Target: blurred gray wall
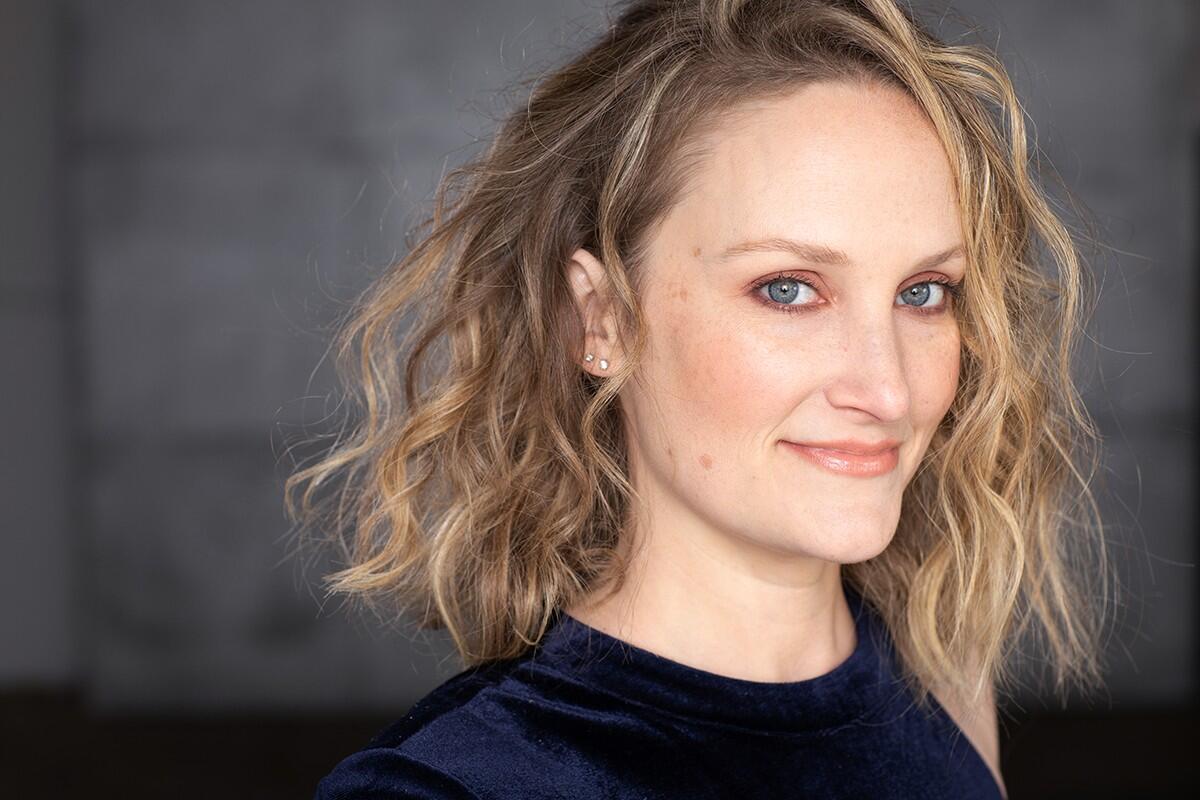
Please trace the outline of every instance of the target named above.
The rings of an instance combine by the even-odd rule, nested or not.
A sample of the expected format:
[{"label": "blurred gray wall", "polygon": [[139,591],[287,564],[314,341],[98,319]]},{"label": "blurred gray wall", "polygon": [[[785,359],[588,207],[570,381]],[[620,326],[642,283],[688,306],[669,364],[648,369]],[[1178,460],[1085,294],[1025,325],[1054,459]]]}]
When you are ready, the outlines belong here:
[{"label": "blurred gray wall", "polygon": [[67,277],[59,244],[64,228],[58,191],[64,177],[57,162],[59,142],[59,39],[53,7],[30,0],[0,3],[0,365],[4,377],[0,387],[0,416],[5,428],[5,444],[0,450],[0,505],[4,519],[0,544],[0,685],[67,684],[76,674],[78,642],[75,558],[84,535],[79,520],[78,486],[68,455],[79,433],[70,398],[79,390],[69,346],[78,299]]},{"label": "blurred gray wall", "polygon": [[[348,298],[403,247],[403,236],[445,169],[470,156],[511,99],[496,90],[579,47],[607,16],[602,0],[257,2],[138,0],[57,3],[5,0],[0,26],[3,103],[0,149],[0,351],[9,381],[0,401],[10,436],[0,458],[0,502],[8,512],[0,566],[0,682],[8,686],[81,682],[100,708],[401,708],[456,670],[443,639],[415,643],[318,601],[319,563],[304,573],[287,555],[280,493],[285,439],[321,415],[333,384],[321,331]],[[1195,358],[1198,10],[1189,0],[1059,2],[962,0],[951,7],[978,22],[1009,66],[1049,160],[1103,223],[1108,249],[1095,267],[1106,283],[1099,313],[1101,371],[1085,395],[1109,442],[1107,518],[1136,598],[1110,648],[1113,705],[1172,705],[1194,696],[1196,683],[1194,502]],[[960,30],[941,4],[926,3],[949,36]]]}]

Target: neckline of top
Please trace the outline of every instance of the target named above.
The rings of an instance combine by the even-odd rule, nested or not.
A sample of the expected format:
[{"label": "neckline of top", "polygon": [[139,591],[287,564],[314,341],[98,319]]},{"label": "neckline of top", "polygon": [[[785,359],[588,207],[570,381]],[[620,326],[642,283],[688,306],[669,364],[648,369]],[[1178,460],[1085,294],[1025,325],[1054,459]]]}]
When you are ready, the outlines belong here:
[{"label": "neckline of top", "polygon": [[856,643],[850,655],[830,671],[808,679],[785,682],[764,682],[730,677],[681,663],[630,643],[592,627],[559,609],[533,657],[534,662],[568,675],[599,690],[674,714],[759,730],[809,732],[830,728],[860,719],[889,698],[897,690],[892,646],[882,621],[851,585],[843,583],[846,599],[855,623]]}]

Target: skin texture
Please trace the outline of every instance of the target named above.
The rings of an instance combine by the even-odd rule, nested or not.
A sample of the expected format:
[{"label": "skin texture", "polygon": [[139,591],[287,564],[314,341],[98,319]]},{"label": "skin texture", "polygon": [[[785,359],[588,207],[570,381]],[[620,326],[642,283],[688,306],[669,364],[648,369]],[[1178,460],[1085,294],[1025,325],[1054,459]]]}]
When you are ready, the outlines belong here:
[{"label": "skin texture", "polygon": [[[905,303],[902,291],[930,279],[961,280],[967,263],[960,254],[933,268],[917,264],[963,242],[951,167],[931,124],[912,99],[893,87],[822,81],[782,98],[756,101],[707,134],[713,156],[703,162],[683,196],[652,235],[643,300],[649,324],[649,348],[635,379],[622,388],[621,404],[629,430],[632,483],[643,497],[627,544],[636,548],[630,578],[616,595],[565,609],[589,625],[684,664],[731,677],[761,681],[797,681],[825,674],[849,657],[856,644],[853,621],[840,586],[840,565],[869,559],[885,550],[896,531],[903,493],[955,395],[959,371],[959,328],[951,294],[937,286]],[[621,363],[613,319],[604,303],[604,269],[593,254],[580,248],[566,267],[587,325],[586,349],[597,358],[580,366],[603,377]],[[899,466],[880,477],[855,477],[830,473],[783,447],[781,441],[878,440],[900,439]],[[730,245],[772,237],[800,240],[840,250],[850,258],[846,265],[821,263],[781,250],[720,257]],[[789,283],[789,276],[808,279],[816,289]],[[791,314],[764,304],[770,302],[803,310]],[[772,287],[754,285],[788,272]]]}]

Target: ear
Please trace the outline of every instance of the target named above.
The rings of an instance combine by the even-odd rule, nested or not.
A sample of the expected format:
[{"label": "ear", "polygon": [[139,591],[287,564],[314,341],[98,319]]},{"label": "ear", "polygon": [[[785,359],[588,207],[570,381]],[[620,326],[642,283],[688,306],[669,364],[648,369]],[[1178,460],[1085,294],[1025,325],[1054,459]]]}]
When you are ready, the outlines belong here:
[{"label": "ear", "polygon": [[[567,275],[585,331],[582,352],[577,357],[581,366],[587,371],[599,377],[611,374],[622,355],[617,344],[615,319],[608,299],[606,271],[604,265],[586,249],[581,248],[575,251],[567,265]],[[587,354],[591,354],[591,360],[587,361]]]}]

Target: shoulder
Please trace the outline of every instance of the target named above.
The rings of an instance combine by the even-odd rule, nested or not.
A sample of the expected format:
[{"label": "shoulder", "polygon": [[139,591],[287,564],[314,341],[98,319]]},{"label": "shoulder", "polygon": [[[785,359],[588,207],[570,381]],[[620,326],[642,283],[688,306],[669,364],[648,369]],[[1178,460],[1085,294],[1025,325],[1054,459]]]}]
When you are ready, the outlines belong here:
[{"label": "shoulder", "polygon": [[383,747],[370,747],[359,751],[344,759],[319,782],[314,800],[390,800],[396,798],[410,798],[414,800],[479,800],[478,796],[453,776],[395,748]]},{"label": "shoulder", "polygon": [[472,705],[481,693],[501,682],[513,665],[514,661],[500,661],[460,672],[414,703],[406,715],[374,736],[364,748],[342,759],[318,784],[314,800],[383,800],[387,798],[419,798],[423,800],[477,800],[477,795],[443,763],[445,744],[463,740],[471,729]]}]

